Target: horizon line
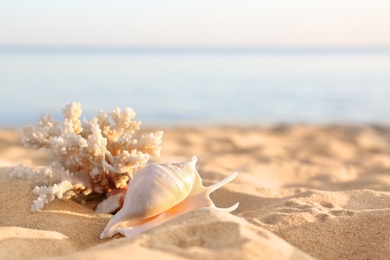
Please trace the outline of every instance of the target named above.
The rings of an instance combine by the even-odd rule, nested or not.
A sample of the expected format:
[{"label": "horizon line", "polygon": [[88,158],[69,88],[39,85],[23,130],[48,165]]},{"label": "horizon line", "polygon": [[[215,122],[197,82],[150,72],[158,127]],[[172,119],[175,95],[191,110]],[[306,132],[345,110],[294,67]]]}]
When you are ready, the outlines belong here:
[{"label": "horizon line", "polygon": [[374,46],[326,46],[302,45],[290,46],[286,45],[272,46],[213,46],[201,45],[197,46],[171,45],[161,46],[163,45],[76,45],[20,45],[0,44],[0,52],[23,53],[104,53],[134,53],[145,54],[150,53],[155,54],[162,53],[175,53],[179,54],[192,53],[206,54],[231,53],[241,54],[250,53],[276,53],[280,52],[289,53],[377,53],[390,52],[390,45]]}]

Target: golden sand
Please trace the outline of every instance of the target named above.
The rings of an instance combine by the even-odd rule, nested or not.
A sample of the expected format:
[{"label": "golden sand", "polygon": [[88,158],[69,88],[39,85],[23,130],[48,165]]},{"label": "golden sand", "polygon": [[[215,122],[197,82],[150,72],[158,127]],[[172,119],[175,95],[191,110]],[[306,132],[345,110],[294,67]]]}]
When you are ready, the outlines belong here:
[{"label": "golden sand", "polygon": [[390,248],[390,128],[362,126],[331,126],[280,125],[276,126],[237,126],[192,128],[188,127],[164,128],[162,156],[156,162],[189,161],[194,154],[198,157],[198,169],[206,186],[215,182],[235,171],[240,172],[237,178],[212,194],[212,198],[218,207],[228,207],[239,201],[240,207],[231,214],[212,209],[200,209],[181,216],[133,238],[116,237],[112,239],[98,239],[111,215],[96,213],[84,206],[72,201],[55,200],[39,212],[31,212],[30,207],[34,197],[32,191],[33,185],[24,180],[10,179],[8,175],[14,165],[21,163],[32,167],[49,164],[52,158],[44,151],[30,151],[20,145],[20,130],[0,130],[0,259],[120,259],[124,257],[135,259],[308,259],[389,259]]}]

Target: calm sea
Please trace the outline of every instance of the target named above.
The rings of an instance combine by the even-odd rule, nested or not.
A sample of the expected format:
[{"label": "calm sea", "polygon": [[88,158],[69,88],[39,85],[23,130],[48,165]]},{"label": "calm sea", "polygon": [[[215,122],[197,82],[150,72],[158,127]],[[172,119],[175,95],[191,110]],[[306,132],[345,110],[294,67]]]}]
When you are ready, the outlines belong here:
[{"label": "calm sea", "polygon": [[219,124],[301,123],[390,123],[390,51],[304,51],[253,50],[249,51],[125,51],[16,51],[2,50],[0,54],[0,86],[1,90],[0,115],[0,127],[21,126],[34,123],[43,112],[49,112],[61,120],[61,110],[65,104],[76,101],[81,103],[86,117],[90,118],[100,110],[110,111],[116,107],[131,107],[137,112],[136,119],[148,125],[159,124],[190,124],[195,125],[204,123]]}]

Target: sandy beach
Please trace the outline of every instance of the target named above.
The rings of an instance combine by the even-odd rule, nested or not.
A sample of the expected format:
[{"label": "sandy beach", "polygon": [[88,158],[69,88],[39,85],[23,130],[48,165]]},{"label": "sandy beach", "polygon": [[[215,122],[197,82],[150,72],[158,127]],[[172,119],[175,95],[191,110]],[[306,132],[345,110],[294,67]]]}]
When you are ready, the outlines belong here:
[{"label": "sandy beach", "polygon": [[210,195],[218,207],[228,207],[239,201],[239,208],[230,214],[214,209],[204,208],[187,213],[132,238],[117,236],[108,240],[98,238],[112,215],[95,213],[91,208],[72,201],[56,200],[48,204],[40,212],[31,212],[30,207],[35,196],[32,192],[34,185],[25,180],[9,178],[9,174],[15,166],[21,163],[32,168],[50,164],[52,160],[48,150],[34,151],[23,147],[20,142],[21,130],[0,129],[0,259],[121,259],[128,257],[134,259],[339,259],[388,259],[390,255],[390,127],[379,126],[299,125],[270,125],[266,126],[217,126],[157,128],[164,131],[161,156],[155,162],[189,161],[195,154],[198,158],[197,168],[206,186],[214,183],[236,171],[240,172],[238,177]]}]

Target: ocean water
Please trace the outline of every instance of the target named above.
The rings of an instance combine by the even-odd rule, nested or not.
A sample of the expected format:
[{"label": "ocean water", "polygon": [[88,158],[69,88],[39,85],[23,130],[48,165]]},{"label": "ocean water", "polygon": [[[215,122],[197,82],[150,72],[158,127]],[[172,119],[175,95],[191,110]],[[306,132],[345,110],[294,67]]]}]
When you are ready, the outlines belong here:
[{"label": "ocean water", "polygon": [[318,123],[369,123],[390,124],[390,51],[355,52],[333,51],[263,51],[238,52],[156,51],[79,52],[75,51],[0,51],[0,86],[2,98],[0,104],[0,127],[16,127],[34,123],[45,112],[51,112],[57,120],[62,120],[61,110],[65,104],[72,102],[81,102],[85,117],[89,119],[100,110],[110,111],[116,107],[131,107],[137,112],[136,119],[147,125],[164,124],[170,125],[183,124],[195,125],[204,124]]}]

